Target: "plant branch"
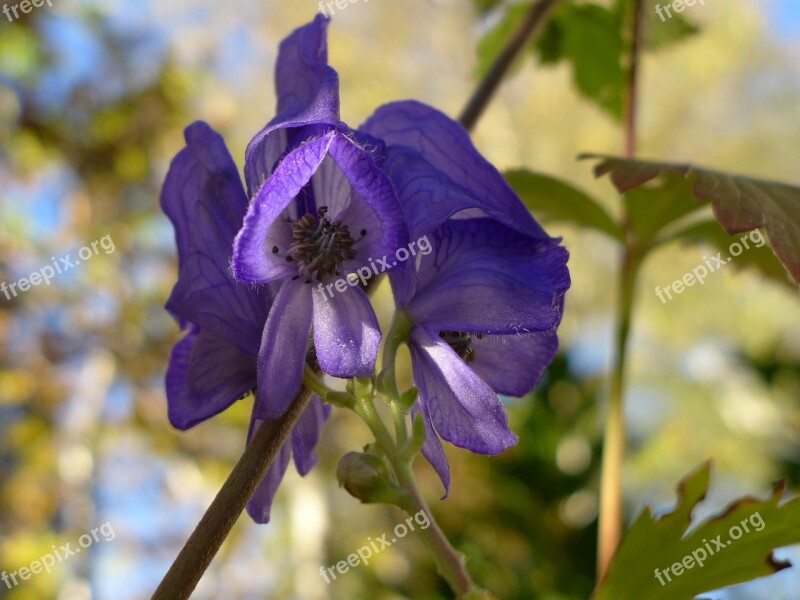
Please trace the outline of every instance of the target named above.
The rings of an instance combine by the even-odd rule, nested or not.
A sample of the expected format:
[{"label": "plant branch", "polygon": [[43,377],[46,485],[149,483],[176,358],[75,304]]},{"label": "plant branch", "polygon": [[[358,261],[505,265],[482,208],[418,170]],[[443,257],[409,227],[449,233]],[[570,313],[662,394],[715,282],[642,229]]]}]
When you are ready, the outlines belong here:
[{"label": "plant branch", "polygon": [[256,432],[241,457],[153,595],[151,600],[184,600],[188,599],[242,512],[256,488],[263,478],[311,398],[311,392],[303,387],[290,405],[287,411],[280,419],[265,422]]},{"label": "plant branch", "polygon": [[625,102],[625,149],[624,153],[626,158],[631,159],[635,157],[637,141],[638,92],[640,69],[640,59],[642,39],[642,18],[643,0],[632,0],[633,6],[631,29],[632,35],[630,46],[627,91]]},{"label": "plant branch", "polygon": [[424,513],[430,525],[424,529],[417,529],[420,535],[432,554],[439,573],[448,583],[458,599],[464,599],[476,597],[481,593],[486,597],[490,597],[486,592],[476,589],[466,568],[463,556],[454,549],[432,515],[430,509],[419,491],[411,466],[399,461],[393,461],[393,468],[398,479],[400,486],[408,492],[408,506],[405,511],[411,516]]},{"label": "plant branch", "polygon": [[459,121],[468,131],[472,130],[491,100],[507,72],[520,52],[537,33],[559,0],[539,0],[529,11],[518,28],[508,40],[505,46],[475,91],[460,115]]},{"label": "plant branch", "polygon": [[626,249],[619,277],[619,288],[617,324],[615,339],[614,361],[603,443],[600,491],[600,508],[598,542],[598,580],[601,580],[619,543],[623,527],[623,508],[622,475],[626,442],[626,430],[624,418],[624,391],[627,350],[631,327],[635,290],[636,278],[639,262],[638,256]]},{"label": "plant branch", "polygon": [[[621,226],[625,232],[625,248],[619,278],[617,327],[615,336],[614,363],[611,381],[608,411],[605,427],[600,489],[600,507],[597,556],[597,569],[598,581],[602,581],[622,536],[624,512],[623,491],[623,468],[627,434],[624,416],[624,405],[627,350],[631,327],[637,274],[643,258],[625,213]],[[630,43],[627,86],[625,102],[625,156],[630,159],[635,157],[637,145],[637,119],[638,91],[642,37],[642,20],[643,0],[631,0],[632,6],[630,21],[631,38]]]}]

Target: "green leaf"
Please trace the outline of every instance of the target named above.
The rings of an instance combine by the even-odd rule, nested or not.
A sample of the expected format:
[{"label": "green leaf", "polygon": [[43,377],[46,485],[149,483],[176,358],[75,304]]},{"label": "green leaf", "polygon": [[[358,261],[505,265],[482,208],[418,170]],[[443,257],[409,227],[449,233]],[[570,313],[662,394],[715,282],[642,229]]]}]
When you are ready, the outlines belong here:
[{"label": "green leaf", "polygon": [[[575,86],[582,95],[602,108],[617,119],[621,121],[626,80],[625,62],[629,0],[619,0],[613,10],[594,3],[578,4],[563,2],[557,6],[530,48],[538,53],[541,65],[555,65],[562,61],[569,61],[572,67]],[[643,15],[643,39],[645,49],[654,50],[678,42],[696,33],[698,29],[681,15],[673,12],[673,17],[662,22],[655,10],[658,0],[645,0]],[[497,24],[480,41],[478,47],[478,73],[481,77],[485,75],[534,2],[523,2],[509,6]],[[496,0],[475,0],[482,15],[497,8],[500,3]],[[514,68],[518,68],[522,61],[517,61]]]},{"label": "green leaf", "polygon": [[592,4],[562,4],[554,16],[561,27],[563,56],[572,63],[574,82],[580,92],[586,97],[599,105],[617,119],[621,119],[625,84],[625,70],[623,66],[623,58],[625,51],[625,44],[621,35],[621,23],[618,14],[604,7]]},{"label": "green leaf", "polygon": [[771,553],[777,548],[800,543],[800,498],[796,497],[779,505],[784,492],[784,485],[776,486],[771,496],[763,501],[748,497],[736,501],[720,514],[688,530],[694,508],[706,496],[710,479],[710,462],[682,480],[678,490],[678,502],[674,511],[659,518],[654,518],[650,509],[646,508],[624,536],[605,577],[593,594],[593,600],[689,600],[699,594],[769,575],[788,567],[790,563],[777,561]]},{"label": "green leaf", "polygon": [[506,180],[520,196],[530,211],[543,222],[565,222],[600,231],[622,242],[623,237],[619,227],[600,204],[585,193],[558,179],[526,170],[516,170],[505,173]]},{"label": "green leaf", "polygon": [[534,43],[539,55],[541,65],[554,65],[564,58],[563,53],[564,35],[563,26],[560,20],[552,17],[547,23]]},{"label": "green leaf", "polygon": [[[766,181],[699,168],[686,164],[675,164],[621,159],[597,155],[583,155],[582,158],[598,158],[603,160],[595,167],[595,175],[599,177],[608,173],[618,191],[625,195],[630,209],[645,212],[644,224],[635,225],[643,229],[643,235],[652,237],[658,224],[656,215],[648,212],[656,209],[649,206],[633,208],[636,204],[657,202],[645,185],[657,178],[667,179],[667,186],[671,186],[671,201],[674,205],[667,208],[661,227],[690,212],[689,204],[692,197],[699,202],[710,202],[715,217],[730,235],[764,227],[771,247],[796,284],[800,284],[800,188],[786,184]],[[663,186],[655,189],[663,190]]]},{"label": "green leaf", "polygon": [[631,189],[624,194],[624,201],[629,224],[640,247],[649,248],[658,245],[664,241],[659,238],[659,234],[669,225],[677,222],[694,212],[699,210],[703,207],[692,199],[691,195],[686,193],[684,178],[680,175],[668,173],[660,178],[657,184],[646,187]]},{"label": "green leaf", "polygon": [[[542,64],[554,64],[565,60],[571,63],[575,85],[581,94],[599,105],[615,117],[621,120],[625,77],[623,62],[625,46],[622,36],[622,26],[617,13],[596,4],[582,4],[560,3],[530,49],[537,49]],[[526,2],[510,6],[498,24],[481,39],[478,48],[478,71],[480,76],[484,76],[509,37],[518,26],[533,3]]]}]

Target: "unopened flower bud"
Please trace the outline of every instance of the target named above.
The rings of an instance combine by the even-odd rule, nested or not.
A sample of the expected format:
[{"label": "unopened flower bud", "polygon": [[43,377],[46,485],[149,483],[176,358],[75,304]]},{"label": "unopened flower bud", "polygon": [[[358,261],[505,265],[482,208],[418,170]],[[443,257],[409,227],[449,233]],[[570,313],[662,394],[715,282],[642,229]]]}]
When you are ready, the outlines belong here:
[{"label": "unopened flower bud", "polygon": [[390,479],[389,472],[382,458],[374,454],[367,453],[349,452],[340,459],[337,469],[337,477],[340,483],[351,495],[365,503],[387,503],[399,505],[401,489]]}]

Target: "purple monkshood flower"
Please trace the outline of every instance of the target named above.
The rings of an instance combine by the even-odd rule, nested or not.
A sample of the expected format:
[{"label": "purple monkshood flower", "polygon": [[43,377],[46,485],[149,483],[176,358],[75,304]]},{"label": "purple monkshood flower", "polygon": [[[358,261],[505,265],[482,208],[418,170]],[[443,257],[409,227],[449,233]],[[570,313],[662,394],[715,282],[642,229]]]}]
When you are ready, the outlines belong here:
[{"label": "purple monkshood flower", "polygon": [[[280,292],[277,286],[244,286],[233,280],[229,268],[234,236],[242,225],[248,201],[234,163],[221,137],[205,123],[196,122],[185,130],[186,145],[173,160],[162,191],[161,206],[175,227],[179,266],[178,280],[165,307],[187,333],[174,347],[166,374],[166,387],[170,422],[178,429],[185,430],[221,412],[254,389],[264,385],[262,374],[257,372],[257,364],[271,347],[261,339],[270,309]],[[260,524],[268,521],[273,497],[292,456],[299,474],[304,475],[317,463],[315,449],[323,424],[329,413],[319,397],[313,397],[248,505],[248,513]],[[248,441],[263,421],[254,411]]]},{"label": "purple monkshood flower", "polygon": [[232,266],[233,274],[241,282],[251,284],[281,283],[264,330],[264,352],[260,357],[256,413],[261,418],[279,418],[301,386],[308,339],[313,327],[313,342],[321,371],[338,378],[369,377],[373,374],[381,337],[376,317],[364,291],[357,287],[327,299],[323,287],[368,264],[371,257],[389,255],[408,243],[408,229],[393,186],[380,167],[381,142],[350,129],[339,120],[338,75],[327,63],[326,34],[328,20],[319,15],[313,22],[295,31],[281,44],[276,71],[278,114],[248,145],[245,174],[252,198],[242,229],[235,238]]},{"label": "purple monkshood flower", "polygon": [[516,444],[517,438],[509,428],[505,410],[497,395],[523,396],[534,388],[559,348],[556,330],[562,318],[564,296],[571,283],[566,263],[569,255],[556,238],[526,236],[491,219],[450,219],[428,234],[434,252],[420,258],[408,277],[404,274],[390,275],[398,306],[404,309],[413,324],[409,337],[414,382],[421,394],[412,414],[421,411],[428,428],[423,453],[441,477],[447,495],[450,481],[449,468],[439,437],[461,448],[488,455],[498,454]]},{"label": "purple monkshood flower", "polygon": [[516,443],[516,437],[508,428],[506,413],[496,394],[521,396],[533,389],[558,350],[556,330],[562,318],[564,296],[570,285],[567,251],[541,228],[499,172],[479,154],[462,126],[443,114],[419,102],[407,101],[381,106],[361,129],[384,142],[386,150],[383,166],[397,190],[408,221],[412,239],[428,234],[434,252],[419,259],[415,267],[390,275],[397,304],[406,311],[413,324],[409,344],[413,365],[413,377],[421,395],[414,412],[422,412],[429,432],[422,452],[440,475],[447,493],[450,484],[449,469],[439,438],[477,453],[498,454]]}]

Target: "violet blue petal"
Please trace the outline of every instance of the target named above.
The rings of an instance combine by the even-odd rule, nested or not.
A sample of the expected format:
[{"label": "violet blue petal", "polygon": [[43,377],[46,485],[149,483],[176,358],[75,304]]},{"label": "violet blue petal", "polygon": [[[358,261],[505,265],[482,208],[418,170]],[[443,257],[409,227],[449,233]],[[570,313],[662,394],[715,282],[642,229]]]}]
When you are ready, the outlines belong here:
[{"label": "violet blue petal", "polygon": [[[310,137],[301,131],[286,131],[286,128],[305,128],[305,126],[322,125],[334,126],[339,124],[339,84],[337,72],[327,64],[327,28],[329,20],[320,14],[312,22],[299,28],[282,41],[279,49],[275,73],[275,85],[278,98],[277,115],[249,144],[246,153],[246,178],[252,192],[257,187],[259,180],[267,177],[280,151],[288,142],[292,147]],[[275,140],[276,136],[284,136],[282,140]]]},{"label": "violet blue petal", "polygon": [[408,217],[411,238],[416,239],[456,214],[468,210],[471,217],[485,216],[494,219],[523,234],[538,238],[549,237],[534,219],[497,169],[481,156],[474,146],[468,134],[460,124],[433,108],[415,101],[400,101],[381,106],[360,129],[386,143],[386,158],[384,167],[395,185],[403,207]]},{"label": "violet blue petal", "polygon": [[237,280],[248,283],[263,283],[293,276],[297,271],[296,267],[278,255],[273,253],[271,246],[267,247],[268,234],[273,223],[280,218],[283,211],[309,181],[327,153],[335,134],[330,134],[302,145],[287,155],[260,189],[250,205],[244,218],[244,225],[235,238],[234,244],[232,270]]},{"label": "violet blue petal", "polygon": [[334,377],[345,378],[358,377],[367,378],[371,376],[374,370],[381,339],[381,334],[376,315],[364,291],[358,287],[349,287],[341,293],[334,289],[331,297],[327,290],[321,291],[314,286],[313,291],[313,306],[314,343],[319,364],[323,372]]},{"label": "violet blue petal", "polygon": [[312,320],[312,295],[310,287],[299,280],[285,282],[278,292],[263,331],[262,344],[258,359],[258,386],[254,411],[255,417],[259,419],[277,419],[284,413],[301,388],[307,348]]},{"label": "violet blue petal", "polygon": [[161,206],[174,225],[178,252],[178,280],[165,306],[185,329],[190,322],[226,340],[244,352],[255,354],[260,344],[260,329],[252,324],[264,321],[272,296],[265,287],[256,292],[233,281],[229,268],[233,239],[240,227],[247,207],[247,199],[234,163],[221,137],[204,122],[196,122],[185,129],[186,146],[172,161],[161,195]]},{"label": "violet blue petal", "polygon": [[291,434],[292,454],[297,471],[301,476],[305,476],[317,463],[317,455],[315,449],[320,439],[322,427],[330,414],[331,407],[324,404],[319,396],[313,395],[308,406],[301,415]]},{"label": "violet blue petal", "polygon": [[224,340],[208,332],[194,328],[174,346],[166,375],[166,389],[169,419],[173,426],[181,430],[186,430],[210,418],[223,411],[256,386],[256,363],[255,356],[242,353]]},{"label": "violet blue petal", "polygon": [[[439,331],[509,334],[554,330],[562,318],[564,296],[571,283],[567,266],[568,252],[551,238],[537,240],[519,234],[491,219],[450,220],[428,235],[433,251],[419,261],[413,298],[407,302],[407,309],[414,323]],[[401,299],[408,296],[407,280],[398,278],[395,292],[399,303],[405,303]]]},{"label": "violet blue petal", "polygon": [[[291,447],[289,443],[284,443],[264,477],[257,487],[253,495],[247,504],[247,512],[256,523],[264,524],[269,523],[274,497],[286,471],[291,458]],[[265,421],[257,419],[253,419],[248,437],[248,444],[260,427],[264,425]]]},{"label": "violet blue petal", "polygon": [[473,336],[471,342],[475,359],[468,364],[476,374],[498,393],[514,396],[524,396],[536,386],[545,370],[552,361],[558,351],[558,338],[555,331],[515,335],[488,335],[480,339]]},{"label": "violet blue petal", "polygon": [[426,439],[421,451],[423,455],[433,468],[440,478],[444,488],[444,494],[440,499],[444,499],[449,495],[451,479],[450,475],[449,464],[441,442],[431,423],[431,419],[425,405],[418,401],[416,405],[410,410],[412,421],[420,411],[425,411],[423,418],[425,423],[426,433]]},{"label": "violet blue petal", "polygon": [[[393,257],[397,249],[408,245],[409,240],[406,220],[392,184],[386,175],[376,164],[372,155],[345,136],[337,135],[330,147],[330,154],[352,187],[352,191],[360,197],[372,210],[377,217],[380,224],[380,232],[367,232],[363,248],[359,249],[359,260],[365,265],[368,258],[381,258],[385,255]],[[347,217],[352,209],[341,212],[343,217]],[[351,232],[357,235],[361,232],[357,229]]]},{"label": "violet blue petal", "polygon": [[421,327],[414,327],[411,332],[409,349],[411,353],[415,384],[420,391],[420,401],[426,406],[431,424],[440,437],[459,447],[478,453],[492,455],[500,453],[516,444],[518,437],[509,429],[507,414],[498,397],[438,335]]},{"label": "violet blue petal", "polygon": [[[381,233],[384,227],[380,215],[356,192],[348,179],[329,154],[324,160],[312,179],[313,193],[316,205],[328,207],[327,217],[332,221],[340,220],[348,226],[352,237],[356,240],[357,258],[343,262],[342,268],[343,272],[351,272],[361,266],[368,264],[369,259],[376,256],[382,257],[385,249]],[[362,229],[366,235],[361,236]]]}]

